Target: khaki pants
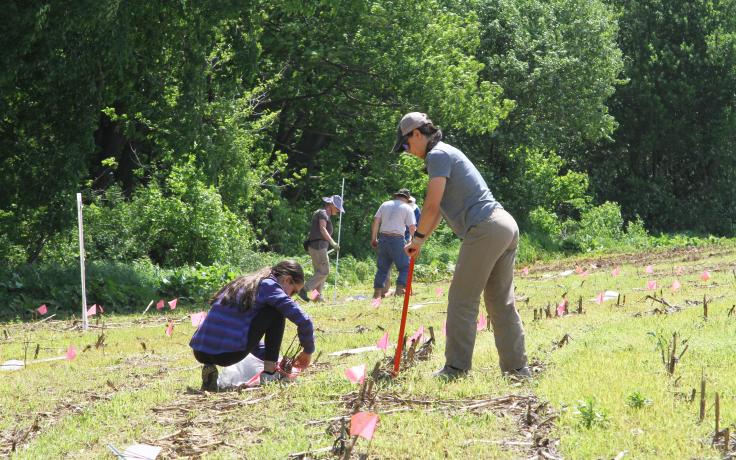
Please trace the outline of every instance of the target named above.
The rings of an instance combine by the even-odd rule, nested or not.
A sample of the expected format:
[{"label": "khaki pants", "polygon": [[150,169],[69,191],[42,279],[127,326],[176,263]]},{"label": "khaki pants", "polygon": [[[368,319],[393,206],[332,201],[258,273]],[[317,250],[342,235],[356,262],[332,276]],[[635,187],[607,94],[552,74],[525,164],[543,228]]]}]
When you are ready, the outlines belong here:
[{"label": "khaki pants", "polygon": [[329,261],[327,252],[327,248],[321,249],[314,249],[310,246],[308,249],[312,262],[314,270],[314,274],[305,284],[304,289],[309,293],[315,289],[321,293],[326,279],[329,273]]},{"label": "khaki pants", "polygon": [[519,237],[519,230],[513,217],[503,209],[497,207],[489,219],[473,227],[468,231],[461,247],[448,296],[446,359],[446,364],[459,369],[468,370],[472,367],[472,358],[476,336],[476,322],[479,311],[480,296],[483,291],[487,311],[494,333],[496,347],[499,354],[499,362],[502,372],[511,371],[527,365],[523,327],[515,305],[513,278],[514,263]]}]

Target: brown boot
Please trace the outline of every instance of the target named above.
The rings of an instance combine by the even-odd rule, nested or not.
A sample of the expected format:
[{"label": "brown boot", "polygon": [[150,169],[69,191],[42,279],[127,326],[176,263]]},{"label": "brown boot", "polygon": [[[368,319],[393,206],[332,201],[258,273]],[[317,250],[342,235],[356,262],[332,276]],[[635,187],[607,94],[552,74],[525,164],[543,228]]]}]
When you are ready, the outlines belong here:
[{"label": "brown boot", "polygon": [[394,293],[395,296],[404,296],[405,292],[405,286],[401,285],[402,284],[397,284],[396,287],[396,289]]},{"label": "brown boot", "polygon": [[383,297],[383,289],[379,288],[374,288],[373,300],[374,299],[379,299]]}]

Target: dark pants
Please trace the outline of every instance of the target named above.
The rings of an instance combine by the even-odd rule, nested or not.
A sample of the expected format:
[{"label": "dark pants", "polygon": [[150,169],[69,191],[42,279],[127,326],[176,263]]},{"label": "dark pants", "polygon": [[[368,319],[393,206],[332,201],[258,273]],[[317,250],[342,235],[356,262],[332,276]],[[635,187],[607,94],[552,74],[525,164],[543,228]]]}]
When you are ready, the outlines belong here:
[{"label": "dark pants", "polygon": [[390,269],[393,263],[397,266],[398,276],[396,281],[397,285],[406,286],[409,263],[409,258],[404,251],[405,240],[403,236],[393,236],[381,234],[378,239],[377,272],[374,278],[374,289],[383,288],[388,278]]},{"label": "dark pants", "polygon": [[250,326],[246,348],[245,350],[215,354],[204,353],[195,350],[193,351],[195,359],[202,364],[212,364],[222,366],[229,366],[239,362],[245,358],[248,354],[258,349],[261,339],[265,337],[265,351],[262,357],[263,361],[269,361],[276,362],[279,356],[280,348],[285,328],[285,317],[274,308],[266,307],[255,316]]}]

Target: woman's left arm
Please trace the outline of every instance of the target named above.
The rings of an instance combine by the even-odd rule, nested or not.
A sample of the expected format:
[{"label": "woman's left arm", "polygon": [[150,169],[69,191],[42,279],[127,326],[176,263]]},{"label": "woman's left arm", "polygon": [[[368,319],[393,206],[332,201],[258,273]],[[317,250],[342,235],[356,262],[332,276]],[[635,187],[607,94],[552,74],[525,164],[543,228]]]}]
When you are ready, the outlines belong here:
[{"label": "woman's left arm", "polygon": [[[421,213],[422,218],[410,243],[405,246],[406,253],[411,257],[418,257],[422,245],[439,224],[441,220],[440,208],[440,204],[445,190],[447,178],[439,176],[431,178],[428,183],[427,191]],[[417,237],[416,233],[424,234],[424,237]]]}]

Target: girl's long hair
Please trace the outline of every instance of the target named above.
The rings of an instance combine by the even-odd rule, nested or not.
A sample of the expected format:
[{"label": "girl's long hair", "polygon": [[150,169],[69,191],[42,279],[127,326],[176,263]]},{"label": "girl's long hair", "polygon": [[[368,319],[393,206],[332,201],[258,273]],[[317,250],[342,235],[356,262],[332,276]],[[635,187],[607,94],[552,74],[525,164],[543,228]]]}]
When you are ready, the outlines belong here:
[{"label": "girl's long hair", "polygon": [[292,277],[294,284],[302,284],[304,281],[304,273],[300,264],[293,260],[284,260],[270,268],[266,267],[256,272],[241,276],[235,279],[221,288],[218,292],[214,294],[210,300],[211,305],[216,301],[228,306],[235,307],[242,312],[249,310],[254,304],[258,288],[262,280],[272,275],[276,278],[287,275]]}]

